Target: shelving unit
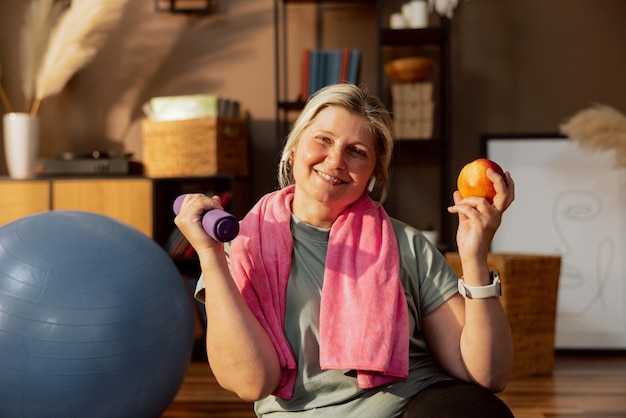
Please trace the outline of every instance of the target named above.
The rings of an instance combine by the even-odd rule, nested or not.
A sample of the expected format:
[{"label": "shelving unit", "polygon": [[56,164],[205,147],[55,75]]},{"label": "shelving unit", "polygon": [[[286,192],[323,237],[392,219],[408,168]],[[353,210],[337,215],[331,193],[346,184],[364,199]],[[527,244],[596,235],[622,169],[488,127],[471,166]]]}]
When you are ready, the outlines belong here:
[{"label": "shelving unit", "polygon": [[315,9],[314,44],[309,47],[315,49],[322,49],[324,45],[324,40],[322,35],[326,10],[331,7],[374,7],[374,0],[274,0],[275,53],[275,64],[276,112],[277,134],[280,141],[284,141],[285,137],[288,132],[293,121],[291,117],[304,108],[305,102],[299,98],[299,92],[294,92],[289,90],[292,78],[300,79],[302,72],[290,73],[288,66],[289,61],[295,59],[300,62],[302,56],[289,57],[288,50],[288,35],[287,31],[288,11],[290,5],[313,5]]},{"label": "shelving unit", "polygon": [[[409,165],[421,165],[429,168],[437,173],[438,179],[426,178],[420,180],[439,183],[439,197],[438,201],[439,213],[428,215],[430,220],[437,225],[440,232],[440,244],[442,249],[449,250],[455,246],[451,243],[449,215],[446,208],[451,204],[452,187],[450,173],[451,149],[451,53],[449,20],[441,17],[437,25],[418,29],[390,29],[388,24],[390,14],[400,9],[400,3],[392,4],[384,0],[377,0],[378,30],[379,34],[378,53],[378,93],[381,98],[392,111],[391,83],[384,71],[384,65],[389,60],[405,56],[418,55],[434,56],[436,60],[436,69],[433,77],[434,89],[433,97],[435,106],[433,134],[431,139],[396,138],[396,151],[394,157],[394,170],[399,170]],[[390,200],[405,198],[399,195],[398,183],[402,180],[394,175],[390,192]],[[390,213],[398,212],[398,208],[390,207]],[[419,227],[419,220],[412,219],[415,226]]]}]

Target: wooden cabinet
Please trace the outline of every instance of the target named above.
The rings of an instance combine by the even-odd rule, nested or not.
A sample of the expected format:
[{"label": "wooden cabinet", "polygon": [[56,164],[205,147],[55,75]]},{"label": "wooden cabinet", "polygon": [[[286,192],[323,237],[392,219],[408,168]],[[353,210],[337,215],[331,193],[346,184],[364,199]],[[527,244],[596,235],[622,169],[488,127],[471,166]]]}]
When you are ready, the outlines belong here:
[{"label": "wooden cabinet", "polygon": [[11,222],[25,216],[49,210],[50,206],[50,185],[48,181],[42,180],[8,180],[4,181],[0,181],[0,226]]},{"label": "wooden cabinet", "polygon": [[3,197],[0,206],[0,226],[25,216],[50,210],[75,210],[86,211],[106,215],[130,225],[136,228],[151,238],[154,232],[152,191],[153,183],[150,179],[142,178],[82,178],[74,179],[12,180],[0,180],[0,193]]},{"label": "wooden cabinet", "polygon": [[109,179],[57,179],[52,182],[52,208],[56,210],[78,210],[96,213],[112,217],[136,228],[148,236],[153,238],[153,180],[145,178],[123,179]]}]

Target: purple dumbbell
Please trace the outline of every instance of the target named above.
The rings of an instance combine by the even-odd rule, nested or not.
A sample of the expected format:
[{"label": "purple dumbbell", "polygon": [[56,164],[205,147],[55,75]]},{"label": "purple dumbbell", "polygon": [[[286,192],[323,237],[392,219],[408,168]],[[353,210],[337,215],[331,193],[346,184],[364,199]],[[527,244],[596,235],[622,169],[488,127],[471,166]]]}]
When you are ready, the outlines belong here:
[{"label": "purple dumbbell", "polygon": [[[233,215],[219,209],[213,209],[205,213],[202,218],[202,225],[207,234],[217,241],[224,242],[232,241],[239,233],[239,223]],[[173,209],[175,214],[178,215],[185,195],[180,195],[175,200],[173,204]]]}]

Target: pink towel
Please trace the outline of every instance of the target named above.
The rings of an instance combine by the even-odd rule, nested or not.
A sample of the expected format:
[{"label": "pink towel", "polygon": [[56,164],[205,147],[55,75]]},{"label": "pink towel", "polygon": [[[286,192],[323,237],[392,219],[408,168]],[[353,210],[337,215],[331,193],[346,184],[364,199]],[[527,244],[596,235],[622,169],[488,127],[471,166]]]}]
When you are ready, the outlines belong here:
[{"label": "pink towel", "polygon": [[[339,216],[330,230],[320,308],[320,365],[322,369],[356,370],[358,383],[361,388],[370,388],[408,377],[409,326],[406,302],[399,276],[399,254],[392,224],[382,206],[365,195]],[[284,319],[286,295],[293,245],[290,227],[291,212],[290,205],[293,198],[294,185],[264,196],[242,221],[239,236],[231,243],[231,268],[234,279],[247,304],[268,333],[277,351],[283,372],[282,380],[273,395],[288,399],[292,397],[297,369],[296,361],[284,333]]]}]

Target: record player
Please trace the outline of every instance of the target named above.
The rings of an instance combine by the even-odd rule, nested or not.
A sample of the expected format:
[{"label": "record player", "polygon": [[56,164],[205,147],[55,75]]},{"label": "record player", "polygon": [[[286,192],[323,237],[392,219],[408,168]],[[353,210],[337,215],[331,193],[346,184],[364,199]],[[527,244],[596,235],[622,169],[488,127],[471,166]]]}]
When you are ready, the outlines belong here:
[{"label": "record player", "polygon": [[89,154],[81,154],[65,153],[56,158],[48,159],[41,159],[37,161],[36,170],[36,175],[43,177],[48,176],[71,175],[96,175],[94,176],[142,174],[142,167],[140,163],[131,160],[131,154],[119,156],[113,156],[106,152],[100,151],[94,151]]}]

